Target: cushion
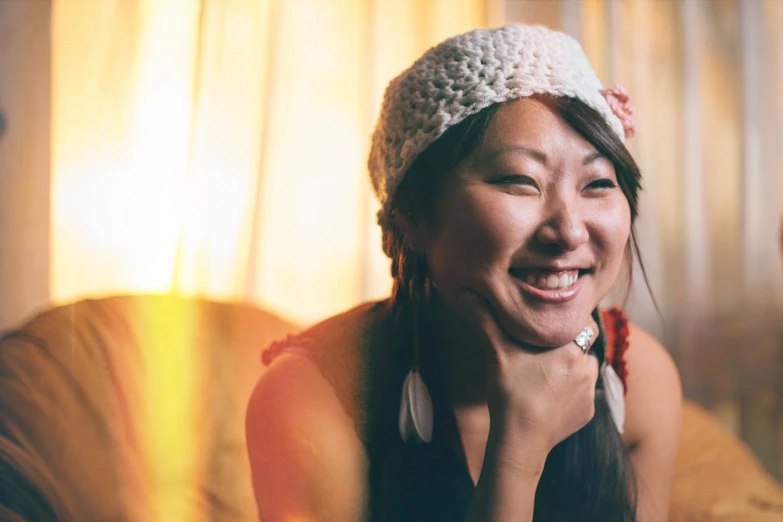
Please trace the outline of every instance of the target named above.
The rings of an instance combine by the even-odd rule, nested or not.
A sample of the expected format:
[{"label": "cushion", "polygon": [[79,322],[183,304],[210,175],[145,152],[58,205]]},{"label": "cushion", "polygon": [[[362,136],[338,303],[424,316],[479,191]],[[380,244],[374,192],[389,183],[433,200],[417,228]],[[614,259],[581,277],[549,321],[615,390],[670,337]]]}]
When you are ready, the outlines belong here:
[{"label": "cushion", "polygon": [[783,489],[764,469],[748,447],[720,424],[717,419],[696,403],[686,402],[683,411],[683,425],[680,450],[676,468],[670,515],[671,522],[699,522],[703,521],[728,522],[783,522]]},{"label": "cushion", "polygon": [[235,521],[257,520],[244,435],[244,409],[262,369],[259,350],[271,341],[293,331],[294,327],[269,313],[250,306],[183,299],[172,296],[130,296],[84,301],[46,311],[21,329],[7,333],[0,342],[0,482],[0,519],[36,520],[126,520],[216,520]]}]

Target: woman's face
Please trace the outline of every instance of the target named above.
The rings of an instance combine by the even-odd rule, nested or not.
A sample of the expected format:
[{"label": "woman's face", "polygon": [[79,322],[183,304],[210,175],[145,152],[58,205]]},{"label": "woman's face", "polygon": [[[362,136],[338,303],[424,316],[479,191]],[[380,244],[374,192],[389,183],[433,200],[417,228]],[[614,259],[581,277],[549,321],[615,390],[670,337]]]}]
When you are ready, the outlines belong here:
[{"label": "woman's face", "polygon": [[454,308],[462,292],[470,289],[487,298],[505,332],[516,340],[544,347],[562,346],[573,339],[588,323],[590,312],[608,292],[619,272],[630,231],[630,206],[618,185],[613,164],[547,107],[534,99],[523,99],[508,103],[499,109],[487,130],[484,141],[452,173],[438,199],[432,219],[411,229],[414,249],[426,254],[432,279],[442,299]]}]

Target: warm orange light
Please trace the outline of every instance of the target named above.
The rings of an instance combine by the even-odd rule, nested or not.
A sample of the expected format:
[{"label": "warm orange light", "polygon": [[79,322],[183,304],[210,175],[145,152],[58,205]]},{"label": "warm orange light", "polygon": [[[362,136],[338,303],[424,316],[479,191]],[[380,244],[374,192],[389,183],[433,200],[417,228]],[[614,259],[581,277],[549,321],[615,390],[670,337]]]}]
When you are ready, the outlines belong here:
[{"label": "warm orange light", "polygon": [[[303,325],[367,300],[387,295],[391,287],[387,259],[383,256],[366,167],[369,138],[385,84],[426,49],[446,37],[485,23],[485,0],[386,1],[368,0],[231,0],[219,3],[190,0],[57,0],[53,5],[52,43],[51,296],[57,303],[98,295],[172,291],[229,300],[250,300]],[[172,329],[177,310],[148,310],[148,374],[139,393],[140,430],[149,477],[149,520],[199,520],[199,501],[177,495],[200,484],[202,439],[198,431],[199,403],[207,391],[198,389],[203,360],[189,352],[191,329]]]},{"label": "warm orange light", "polygon": [[[52,37],[53,41],[52,210],[52,297],[59,302],[86,295],[138,291],[164,291],[170,288],[183,205],[184,184],[186,180],[192,112],[191,87],[198,11],[194,2],[84,2],[63,0],[54,4]],[[125,18],[134,19],[133,32],[110,30],[120,26],[111,22]]]},{"label": "warm orange light", "polygon": [[[280,2],[248,0],[203,4],[194,0],[150,0],[89,2],[60,0],[54,4],[53,42],[52,215],[52,296],[57,302],[101,294],[176,291],[225,299],[249,299],[304,325],[366,299],[383,297],[390,289],[388,262],[382,254],[374,216],[377,206],[369,187],[365,165],[371,130],[385,84],[424,50],[445,37],[486,23],[486,0],[440,0],[424,4],[411,0],[392,3],[348,0]],[[425,32],[411,21],[432,21]]]},{"label": "warm orange light", "polygon": [[[163,291],[171,290],[186,200],[194,114],[193,83],[198,23],[198,2],[184,1],[88,2],[63,0],[54,3],[52,34],[53,47],[52,202],[52,297],[59,302],[97,294]],[[195,382],[200,362],[189,353],[191,329],[171,331],[170,310],[150,311],[145,367],[150,371],[133,403],[139,408],[137,425],[148,481],[148,520],[197,520],[202,518],[197,500],[177,493],[194,491],[200,480],[200,467]]]}]

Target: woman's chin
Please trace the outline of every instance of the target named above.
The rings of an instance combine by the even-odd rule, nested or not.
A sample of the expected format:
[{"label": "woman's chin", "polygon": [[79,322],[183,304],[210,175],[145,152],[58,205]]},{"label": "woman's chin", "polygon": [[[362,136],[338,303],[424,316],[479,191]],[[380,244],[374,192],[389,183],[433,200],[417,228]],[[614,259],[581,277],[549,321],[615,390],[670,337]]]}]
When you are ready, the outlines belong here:
[{"label": "woman's chin", "polygon": [[526,335],[518,337],[514,336],[517,341],[530,346],[545,349],[549,349],[561,347],[566,345],[573,341],[581,330],[580,328],[574,336],[564,335],[562,331],[558,332],[532,332]]},{"label": "woman's chin", "polygon": [[[542,348],[555,348],[563,346],[573,341],[588,323],[579,322],[569,318],[563,318],[563,320],[555,321],[526,321],[522,324],[510,320],[508,324],[502,326],[510,337],[518,342]],[[585,314],[585,318],[589,319],[589,312]]]}]

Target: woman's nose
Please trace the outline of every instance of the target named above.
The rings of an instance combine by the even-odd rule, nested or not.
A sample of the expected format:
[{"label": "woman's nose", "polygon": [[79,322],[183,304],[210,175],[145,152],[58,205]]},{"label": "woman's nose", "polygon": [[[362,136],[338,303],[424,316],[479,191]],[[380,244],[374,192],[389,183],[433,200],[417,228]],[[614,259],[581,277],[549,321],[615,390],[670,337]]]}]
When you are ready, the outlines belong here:
[{"label": "woman's nose", "polygon": [[556,204],[537,231],[536,236],[539,242],[545,245],[558,247],[564,251],[574,251],[588,240],[589,236],[586,225],[576,206],[572,203],[561,201]]}]

